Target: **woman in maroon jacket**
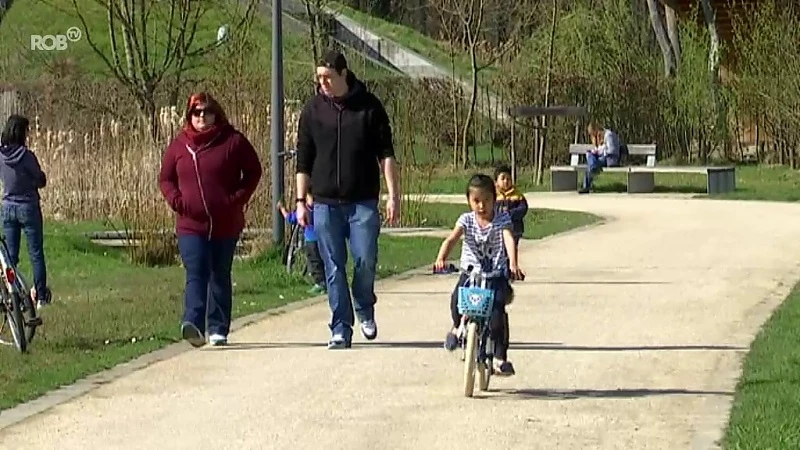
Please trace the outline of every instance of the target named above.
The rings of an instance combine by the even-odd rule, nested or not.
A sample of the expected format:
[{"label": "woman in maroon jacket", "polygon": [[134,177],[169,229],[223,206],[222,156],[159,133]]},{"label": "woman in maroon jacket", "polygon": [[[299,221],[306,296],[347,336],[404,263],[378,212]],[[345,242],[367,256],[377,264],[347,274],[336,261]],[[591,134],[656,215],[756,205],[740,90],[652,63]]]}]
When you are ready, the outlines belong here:
[{"label": "woman in maroon jacket", "polygon": [[232,300],[231,269],[237,243],[244,226],[244,211],[260,180],[262,171],[257,153],[249,141],[229,123],[221,106],[207,93],[191,95],[188,102],[183,129],[167,148],[163,158],[159,179],[161,192],[170,206],[177,214],[176,227],[179,251],[186,271],[185,307],[181,329],[182,337],[196,347],[204,345],[207,330],[211,345],[226,345],[231,320]]}]

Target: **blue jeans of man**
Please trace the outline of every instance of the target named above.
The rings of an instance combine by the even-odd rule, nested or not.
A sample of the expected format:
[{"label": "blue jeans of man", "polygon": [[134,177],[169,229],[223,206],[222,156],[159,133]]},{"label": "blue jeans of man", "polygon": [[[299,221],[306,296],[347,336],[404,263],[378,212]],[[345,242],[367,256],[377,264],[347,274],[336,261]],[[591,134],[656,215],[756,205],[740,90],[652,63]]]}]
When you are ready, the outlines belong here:
[{"label": "blue jeans of man", "polygon": [[590,152],[586,154],[587,166],[588,166],[584,176],[583,188],[587,189],[591,188],[592,182],[595,175],[597,173],[604,167],[613,167],[618,165],[618,158],[610,155],[599,155]]},{"label": "blue jeans of man", "polygon": [[193,235],[178,235],[179,250],[186,274],[184,321],[192,323],[202,332],[212,334],[217,333],[227,336],[230,328],[232,305],[232,282],[231,277],[232,265],[238,238],[220,239],[209,239],[205,236]]},{"label": "blue jeans of man", "polygon": [[3,202],[2,206],[3,228],[11,264],[15,267],[19,264],[19,257],[21,238],[21,232],[25,233],[33,275],[33,282],[37,293],[43,293],[47,291],[47,275],[43,239],[43,219],[40,203],[19,203]]},{"label": "blue jeans of man", "polygon": [[[362,202],[347,203],[332,205],[315,202],[313,206],[313,218],[318,239],[318,244],[325,269],[327,289],[332,316],[330,328],[334,335],[340,334],[349,342],[352,338],[352,329],[354,322],[354,308],[359,321],[374,320],[374,307],[376,300],[374,290],[378,253],[378,240],[381,222],[376,199]],[[347,282],[346,266],[347,260],[347,240],[354,262],[354,271],[352,281],[352,297]]]}]

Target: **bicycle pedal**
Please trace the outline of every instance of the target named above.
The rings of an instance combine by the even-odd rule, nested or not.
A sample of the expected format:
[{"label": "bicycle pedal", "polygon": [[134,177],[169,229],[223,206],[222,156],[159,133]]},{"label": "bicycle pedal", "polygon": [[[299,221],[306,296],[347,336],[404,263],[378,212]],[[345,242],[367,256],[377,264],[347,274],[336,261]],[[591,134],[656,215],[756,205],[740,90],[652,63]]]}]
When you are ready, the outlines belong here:
[{"label": "bicycle pedal", "polygon": [[36,327],[42,325],[43,323],[42,319],[39,317],[35,317],[37,318],[30,319],[25,323],[29,327]]}]

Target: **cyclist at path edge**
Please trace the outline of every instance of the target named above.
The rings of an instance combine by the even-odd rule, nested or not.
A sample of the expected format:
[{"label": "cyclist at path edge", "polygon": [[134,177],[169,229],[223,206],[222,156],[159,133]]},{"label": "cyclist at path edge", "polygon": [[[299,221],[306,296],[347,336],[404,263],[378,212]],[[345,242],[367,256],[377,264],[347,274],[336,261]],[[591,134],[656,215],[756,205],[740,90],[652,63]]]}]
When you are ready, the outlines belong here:
[{"label": "cyclist at path edge", "polygon": [[[381,169],[385,177],[388,192],[386,215],[390,223],[395,223],[399,215],[399,192],[397,180],[397,164],[395,159],[390,121],[383,105],[347,67],[346,59],[341,53],[331,50],[324,55],[316,67],[317,94],[307,101],[299,118],[296,175],[296,215],[299,223],[304,226],[312,213],[320,251],[325,267],[329,304],[332,312],[330,350],[351,347],[355,311],[363,336],[370,341],[377,337],[374,306],[376,301],[374,290],[381,219],[378,211]],[[346,275],[347,241],[349,241],[354,264],[351,295]],[[305,200],[309,185],[313,185],[315,200],[310,212]]]}]

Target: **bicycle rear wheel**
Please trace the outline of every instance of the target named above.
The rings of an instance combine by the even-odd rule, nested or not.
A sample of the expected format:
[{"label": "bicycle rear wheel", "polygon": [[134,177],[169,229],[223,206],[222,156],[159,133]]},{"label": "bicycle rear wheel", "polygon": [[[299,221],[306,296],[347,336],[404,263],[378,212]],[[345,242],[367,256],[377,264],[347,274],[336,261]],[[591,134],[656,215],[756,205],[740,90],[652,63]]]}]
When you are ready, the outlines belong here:
[{"label": "bicycle rear wheel", "polygon": [[485,332],[481,351],[484,356],[482,362],[478,363],[478,383],[480,391],[487,391],[493,371],[493,351],[490,352],[489,349],[493,349],[494,344],[489,336]]},{"label": "bicycle rear wheel", "polygon": [[303,275],[306,273],[306,260],[304,250],[304,246],[303,231],[302,227],[295,225],[292,230],[287,248],[286,266],[289,273],[298,272]]},{"label": "bicycle rear wheel", "polygon": [[24,290],[28,288],[22,283],[23,291],[20,295],[22,306],[22,312],[25,330],[25,336],[28,345],[34,339],[36,328],[42,324],[42,319],[38,316],[38,312],[29,290]]}]

